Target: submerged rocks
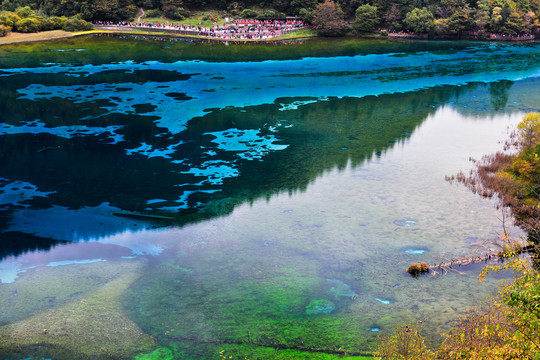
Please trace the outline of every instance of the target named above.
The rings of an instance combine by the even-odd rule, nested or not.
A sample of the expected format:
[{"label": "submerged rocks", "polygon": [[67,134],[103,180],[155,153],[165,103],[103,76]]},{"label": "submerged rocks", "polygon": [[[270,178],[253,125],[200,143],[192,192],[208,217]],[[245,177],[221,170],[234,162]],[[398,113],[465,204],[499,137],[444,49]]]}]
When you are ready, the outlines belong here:
[{"label": "submerged rocks", "polygon": [[335,305],[332,301],[325,299],[320,299],[316,300],[312,300],[306,307],[305,313],[308,315],[329,314],[335,309]]},{"label": "submerged rocks", "polygon": [[341,297],[351,297],[356,296],[356,294],[351,288],[349,285],[338,279],[326,279],[327,284],[331,286],[330,291],[330,292],[334,294],[335,298],[338,299]]},{"label": "submerged rocks", "polygon": [[418,246],[413,245],[409,246],[405,246],[400,248],[400,252],[404,252],[405,254],[412,255],[420,255],[425,253],[429,251],[430,250],[428,247],[424,246]]},{"label": "submerged rocks", "polygon": [[417,221],[410,219],[401,219],[399,220],[395,220],[393,223],[398,226],[409,227],[413,226],[417,224]]}]

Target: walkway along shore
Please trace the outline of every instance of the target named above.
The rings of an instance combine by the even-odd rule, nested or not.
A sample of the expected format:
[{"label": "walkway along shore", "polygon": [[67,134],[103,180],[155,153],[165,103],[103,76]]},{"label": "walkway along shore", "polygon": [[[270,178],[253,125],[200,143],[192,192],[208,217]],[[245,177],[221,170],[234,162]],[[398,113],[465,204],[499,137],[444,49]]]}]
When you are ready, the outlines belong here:
[{"label": "walkway along shore", "polygon": [[153,32],[157,32],[181,35],[187,35],[214,39],[219,40],[261,40],[275,38],[308,27],[303,21],[263,21],[248,20],[236,22],[230,25],[207,27],[189,25],[173,24],[169,25],[148,23],[133,23],[123,22],[119,23],[101,22],[94,23],[95,30],[114,31],[139,30]]},{"label": "walkway along shore", "polygon": [[[474,32],[469,32],[462,35],[461,39],[477,39],[499,41],[528,41],[535,40],[535,34],[520,34],[516,35],[502,34],[490,34],[481,35]],[[422,33],[406,32],[401,31],[401,32],[388,32],[388,38],[420,39],[428,40],[428,33]],[[450,36],[447,33],[446,36]]]}]

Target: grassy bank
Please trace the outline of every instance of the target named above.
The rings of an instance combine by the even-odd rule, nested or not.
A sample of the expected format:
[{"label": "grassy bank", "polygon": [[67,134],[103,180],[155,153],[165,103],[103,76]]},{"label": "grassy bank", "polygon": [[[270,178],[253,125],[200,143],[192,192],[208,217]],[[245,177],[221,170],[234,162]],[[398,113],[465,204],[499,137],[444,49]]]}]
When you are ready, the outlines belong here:
[{"label": "grassy bank", "polygon": [[59,30],[51,30],[53,31],[48,31],[36,33],[22,33],[12,32],[8,33],[6,37],[0,37],[0,45],[29,42],[53,40],[63,38],[67,38],[75,36],[81,33],[76,33]]}]

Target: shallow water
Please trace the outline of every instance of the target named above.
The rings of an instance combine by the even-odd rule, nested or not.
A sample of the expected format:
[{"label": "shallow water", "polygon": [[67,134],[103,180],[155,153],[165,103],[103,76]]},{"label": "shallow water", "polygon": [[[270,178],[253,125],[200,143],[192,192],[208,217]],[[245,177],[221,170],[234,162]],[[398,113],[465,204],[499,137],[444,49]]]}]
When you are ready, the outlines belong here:
[{"label": "shallow water", "polygon": [[[503,229],[495,203],[445,181],[445,177],[470,168],[469,158],[500,150],[509,128],[517,124],[525,112],[540,111],[539,44],[518,45],[454,42],[315,41],[289,46],[210,45],[158,39],[90,37],[42,44],[0,47],[0,225],[2,240],[0,270],[0,337],[11,340],[1,354],[16,358],[30,355],[59,358],[112,357],[111,348],[124,358],[165,346],[179,359],[219,359],[219,351],[242,357],[329,358],[342,351],[357,354],[369,352],[378,331],[390,330],[395,324],[423,320],[433,342],[469,306],[497,291],[498,279],[477,283],[480,265],[441,277],[413,279],[404,271],[412,261],[438,262],[472,253],[482,243],[496,239]],[[133,341],[119,348],[115,323],[125,323],[123,337]],[[157,219],[113,215],[125,211],[168,217]],[[87,304],[102,301],[112,304],[110,309],[87,308]],[[13,336],[32,325],[41,330]],[[74,336],[62,337],[60,329],[69,329]]]}]

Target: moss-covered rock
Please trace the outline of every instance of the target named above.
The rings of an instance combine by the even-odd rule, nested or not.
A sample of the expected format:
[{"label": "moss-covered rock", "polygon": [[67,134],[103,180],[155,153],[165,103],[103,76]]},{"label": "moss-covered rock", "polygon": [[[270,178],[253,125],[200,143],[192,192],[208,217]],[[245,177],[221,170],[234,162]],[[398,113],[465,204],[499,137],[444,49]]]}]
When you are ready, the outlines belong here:
[{"label": "moss-covered rock", "polygon": [[320,299],[316,300],[312,300],[306,307],[305,311],[307,315],[329,314],[333,312],[335,308],[335,304],[332,302],[326,299]]}]

